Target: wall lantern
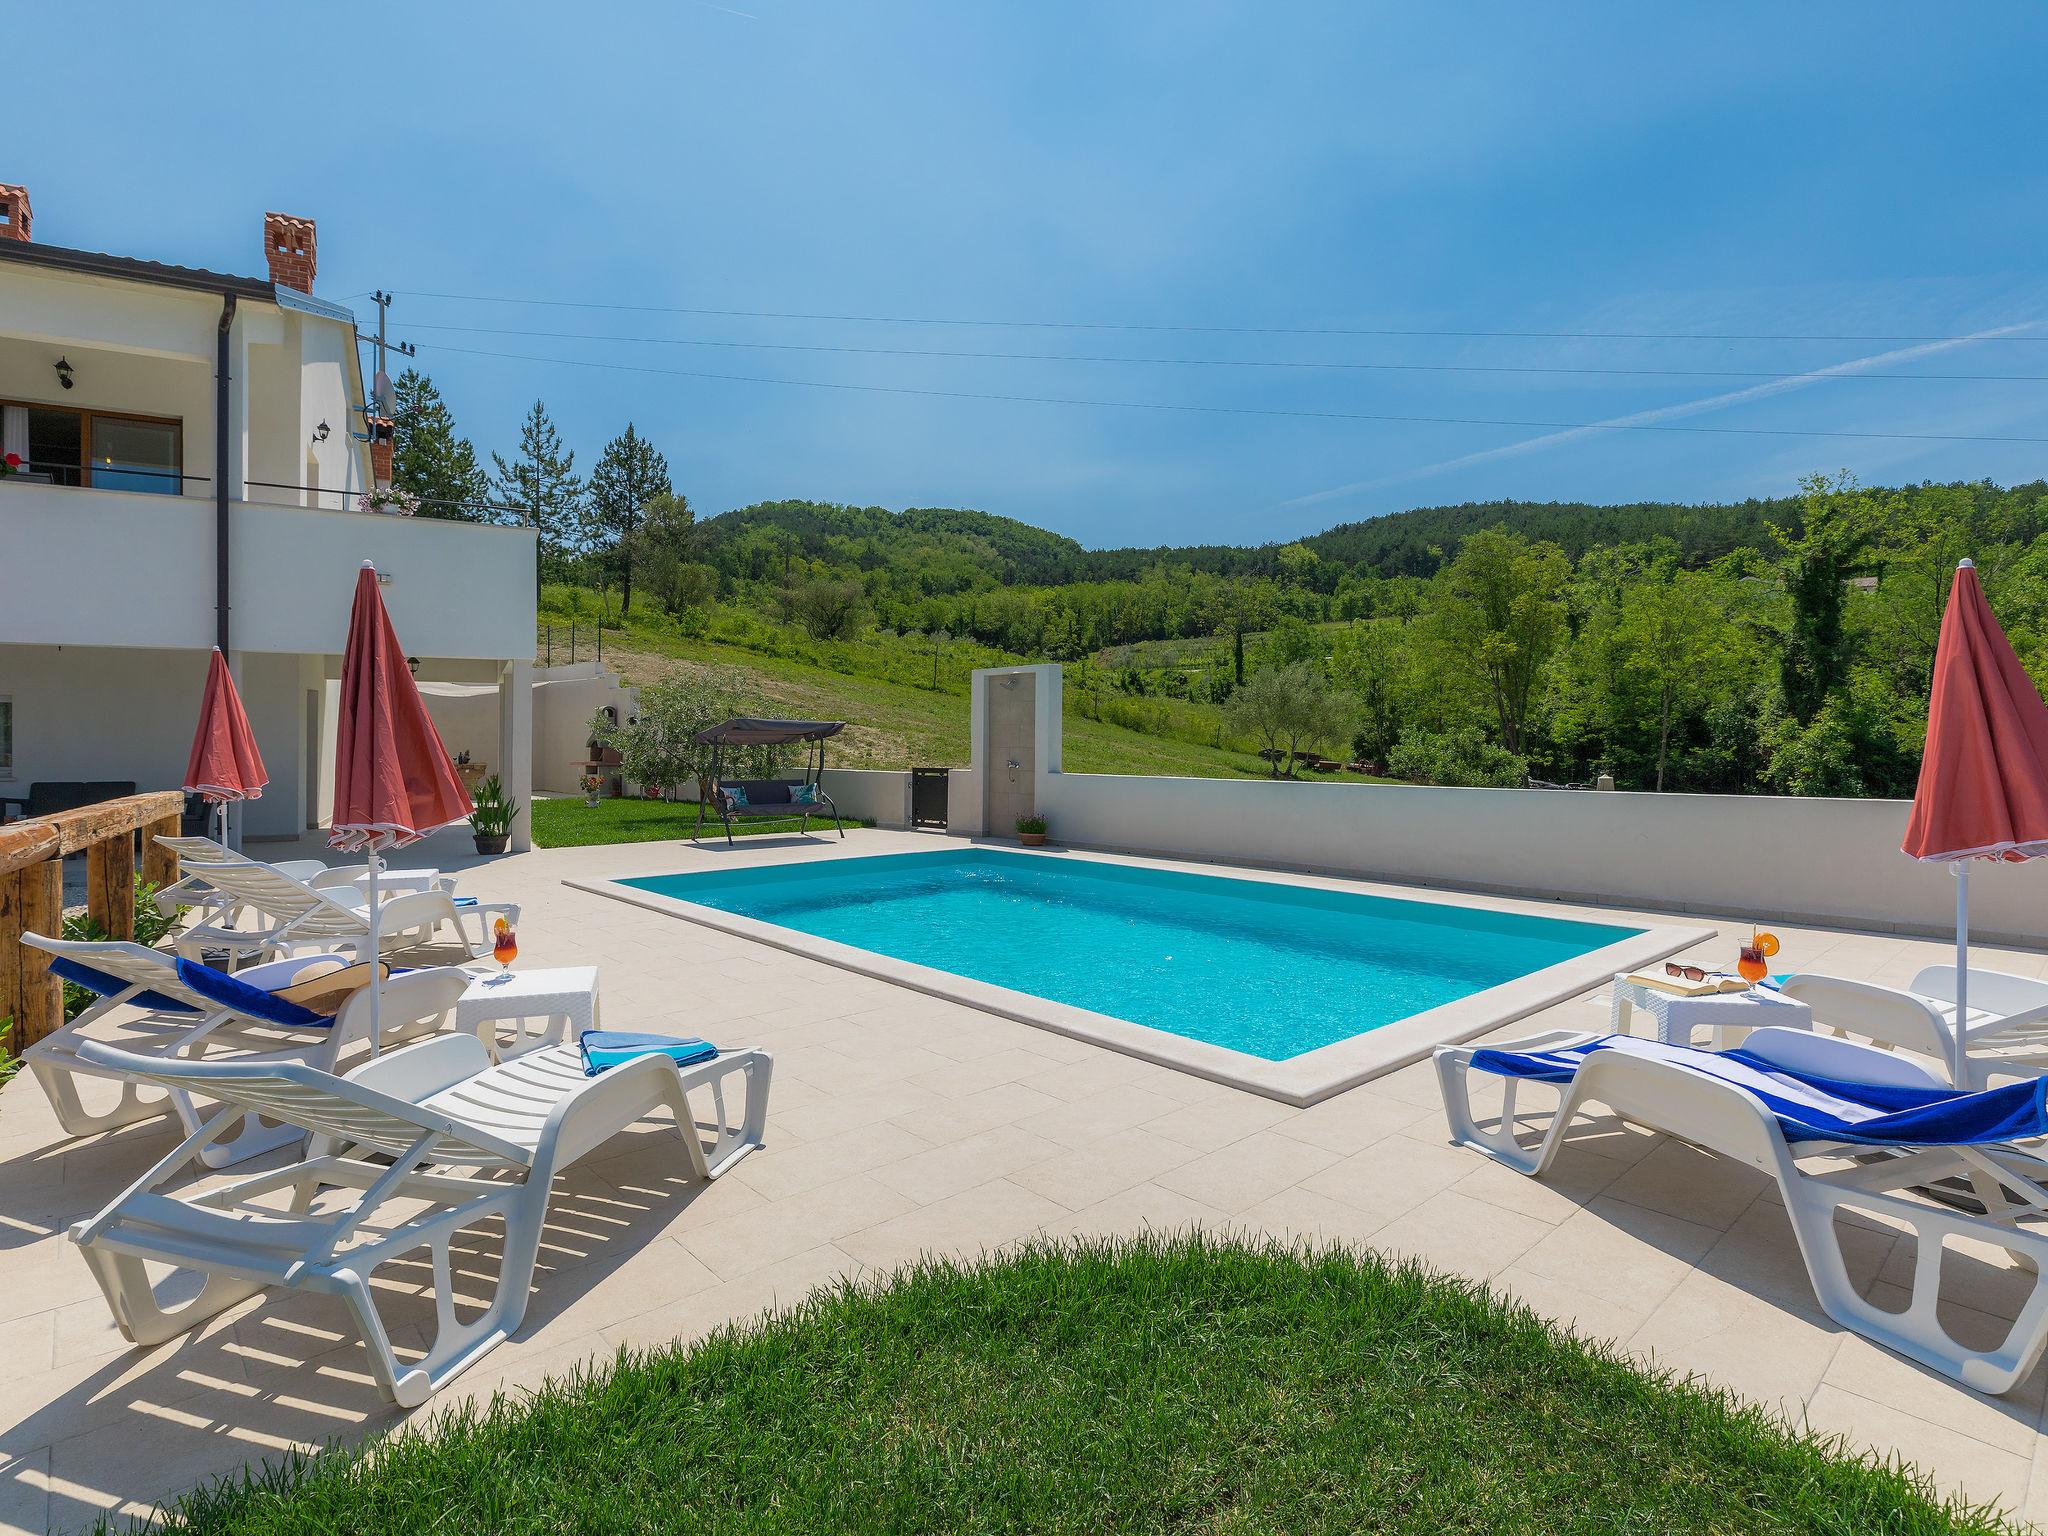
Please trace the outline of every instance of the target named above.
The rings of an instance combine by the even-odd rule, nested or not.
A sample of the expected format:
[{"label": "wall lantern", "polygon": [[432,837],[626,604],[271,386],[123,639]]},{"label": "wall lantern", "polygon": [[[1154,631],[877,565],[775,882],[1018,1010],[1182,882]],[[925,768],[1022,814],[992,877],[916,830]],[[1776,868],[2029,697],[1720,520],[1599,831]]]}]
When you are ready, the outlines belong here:
[{"label": "wall lantern", "polygon": [[75,385],[73,376],[74,370],[66,357],[61,356],[54,366],[62,388],[66,390],[74,389]]},{"label": "wall lantern", "polygon": [[416,656],[410,656],[406,659],[409,671],[414,677],[417,677],[420,665],[420,659]]},{"label": "wall lantern", "polygon": [[328,439],[331,430],[329,425],[324,419],[318,423],[314,431],[312,439],[313,443],[323,443]]}]

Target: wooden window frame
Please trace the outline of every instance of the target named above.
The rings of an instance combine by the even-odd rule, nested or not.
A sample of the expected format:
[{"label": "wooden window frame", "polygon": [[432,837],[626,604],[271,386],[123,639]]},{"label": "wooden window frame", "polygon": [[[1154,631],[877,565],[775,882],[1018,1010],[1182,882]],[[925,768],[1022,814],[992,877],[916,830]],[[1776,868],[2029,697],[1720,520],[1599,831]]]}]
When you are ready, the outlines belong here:
[{"label": "wooden window frame", "polygon": [[172,427],[175,431],[175,460],[173,472],[177,481],[173,495],[184,495],[184,418],[152,415],[143,413],[73,406],[55,401],[0,398],[0,406],[18,406],[26,409],[63,411],[77,415],[81,420],[81,488],[93,488],[92,439],[93,424],[96,418]]}]

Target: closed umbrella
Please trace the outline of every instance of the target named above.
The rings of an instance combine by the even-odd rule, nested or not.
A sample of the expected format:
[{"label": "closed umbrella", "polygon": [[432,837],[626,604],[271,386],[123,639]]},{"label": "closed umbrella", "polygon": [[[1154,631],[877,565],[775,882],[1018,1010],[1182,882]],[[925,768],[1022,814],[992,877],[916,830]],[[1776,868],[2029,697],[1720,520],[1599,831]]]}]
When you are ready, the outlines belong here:
[{"label": "closed umbrella", "polygon": [[1951,863],[1956,877],[1956,1021],[1950,1044],[1952,1081],[1961,1082],[1968,1005],[1968,866],[1973,859],[2018,861],[2048,853],[2048,708],[1993,615],[1970,559],[1958,565],[1940,630],[1930,700],[1927,740],[1902,851],[1919,860]]},{"label": "closed umbrella", "polygon": [[[383,603],[374,566],[366,561],[359,572],[342,663],[330,845],[341,851],[365,853],[368,863],[369,957],[374,967],[380,958],[378,892],[381,853],[410,844],[435,829],[465,819],[474,808],[420,696]],[[380,1046],[380,990],[372,968],[371,1050]]]},{"label": "closed umbrella", "polygon": [[267,773],[231,673],[219,648],[213,649],[198,724],[188,761],[183,787],[187,793],[197,793],[220,807],[220,841],[227,842],[227,803],[260,797],[267,782]]}]

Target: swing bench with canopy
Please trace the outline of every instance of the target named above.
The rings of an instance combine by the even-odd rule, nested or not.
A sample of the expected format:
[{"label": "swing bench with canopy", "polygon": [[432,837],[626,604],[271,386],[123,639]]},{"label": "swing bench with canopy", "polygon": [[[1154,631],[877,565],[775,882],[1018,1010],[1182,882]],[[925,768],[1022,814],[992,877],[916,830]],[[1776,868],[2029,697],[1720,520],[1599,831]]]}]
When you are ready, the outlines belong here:
[{"label": "swing bench with canopy", "polygon": [[[826,739],[844,730],[845,722],[766,719],[740,717],[701,730],[692,737],[697,744],[713,746],[709,797],[700,797],[693,842],[701,831],[707,806],[715,811],[731,845],[735,820],[800,817],[800,833],[807,835],[810,816],[830,816],[843,841],[844,829],[835,805],[820,785]],[[782,779],[726,779],[723,775],[726,748],[782,745],[807,743],[806,763],[802,780],[794,784]]]}]

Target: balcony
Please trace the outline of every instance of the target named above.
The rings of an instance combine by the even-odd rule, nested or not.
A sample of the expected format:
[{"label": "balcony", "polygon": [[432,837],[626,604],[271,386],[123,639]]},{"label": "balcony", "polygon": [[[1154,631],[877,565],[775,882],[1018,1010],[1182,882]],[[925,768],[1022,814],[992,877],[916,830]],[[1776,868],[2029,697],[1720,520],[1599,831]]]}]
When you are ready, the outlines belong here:
[{"label": "balcony", "polygon": [[[334,655],[342,649],[356,571],[366,558],[392,579],[384,594],[399,635],[421,657],[495,659],[531,657],[535,630],[535,534],[530,530],[236,501],[230,523],[232,638],[236,651]],[[215,511],[207,499],[0,481],[0,644],[206,649],[215,636]]]}]

